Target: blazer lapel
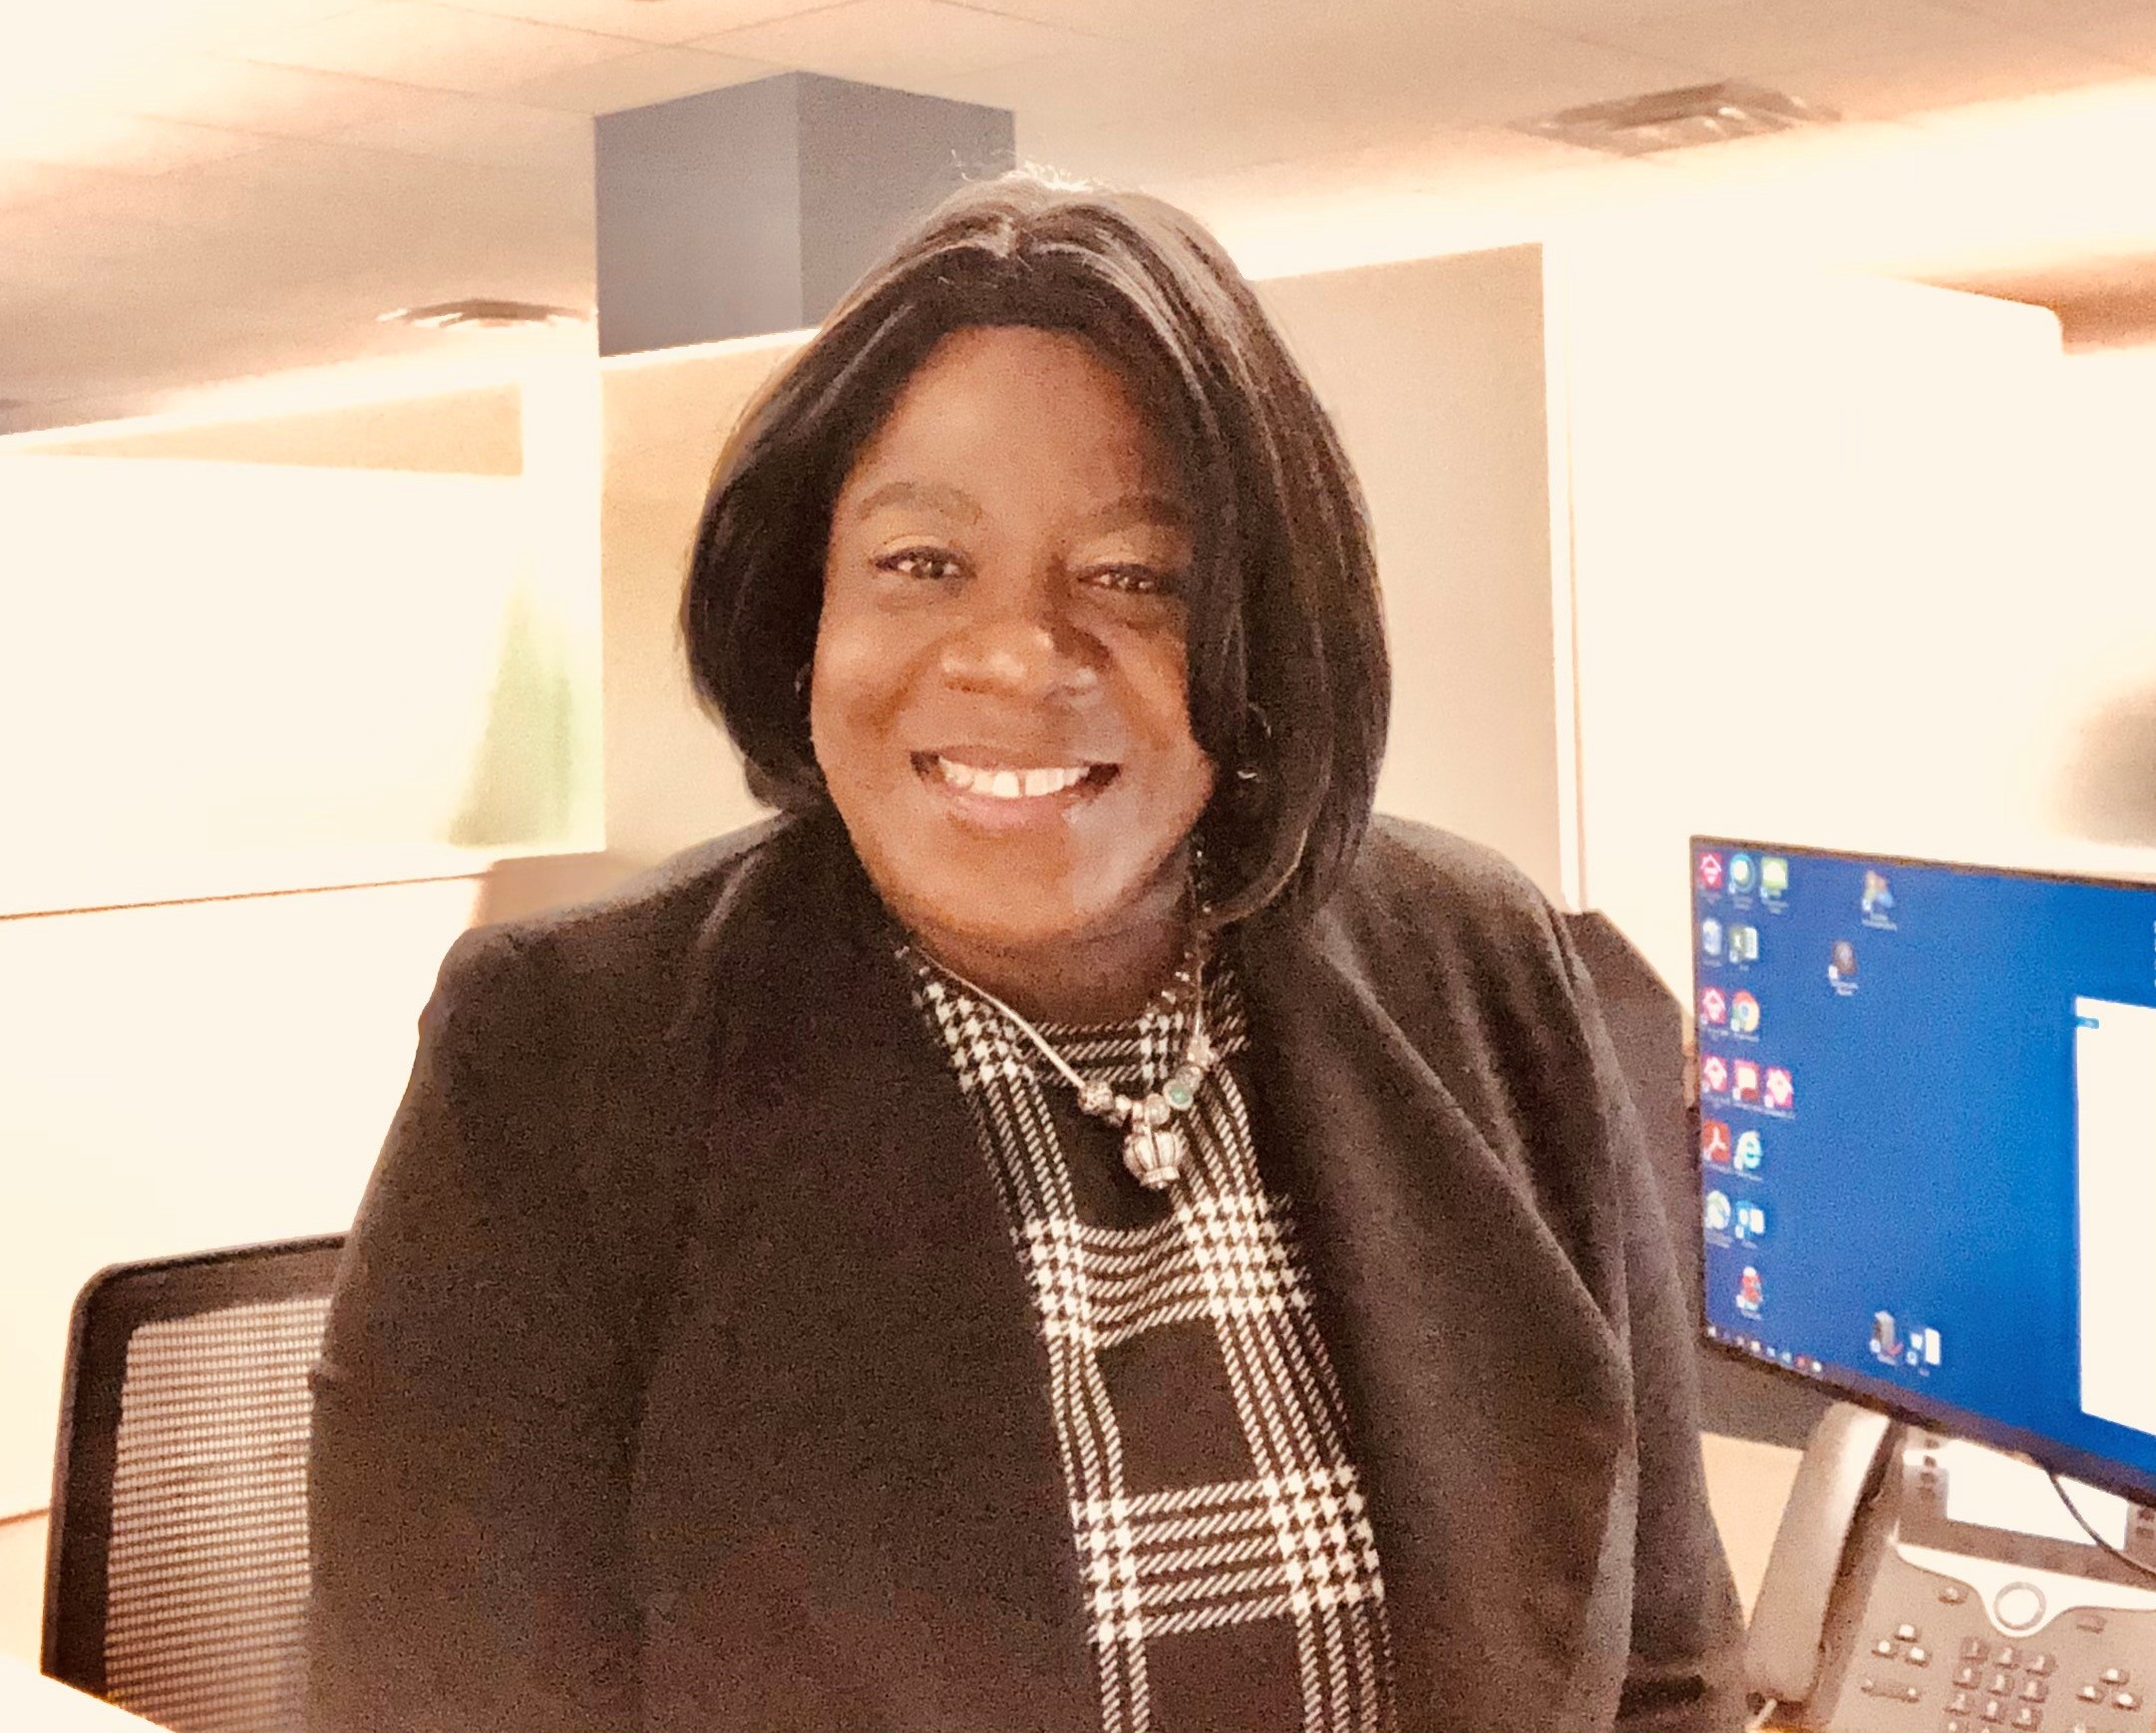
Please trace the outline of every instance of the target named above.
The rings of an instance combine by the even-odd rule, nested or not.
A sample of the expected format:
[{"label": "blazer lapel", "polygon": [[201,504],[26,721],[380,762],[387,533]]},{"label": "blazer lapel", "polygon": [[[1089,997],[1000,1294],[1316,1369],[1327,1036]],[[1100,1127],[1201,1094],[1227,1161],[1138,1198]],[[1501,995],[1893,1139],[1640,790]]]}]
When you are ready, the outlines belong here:
[{"label": "blazer lapel", "polygon": [[[1615,1640],[1621,1678],[1629,1536],[1630,1400],[1617,1338],[1535,1206],[1525,1179],[1496,1153],[1443,1080],[1443,1057],[1459,1031],[1403,1027],[1385,992],[1384,966],[1411,971],[1421,959],[1366,957],[1328,914],[1291,933],[1266,933],[1244,946],[1261,1163],[1295,1203],[1327,1339],[1341,1378],[1379,1537],[1403,1727],[1561,1726],[1614,1689],[1606,1647]],[[1606,1540],[1623,1566],[1608,1569]]]},{"label": "blazer lapel", "polygon": [[689,1727],[1082,1728],[1099,1724],[1083,1598],[1047,1397],[1047,1360],[996,1193],[942,1050],[917,1014],[870,890],[847,849],[805,828],[759,865],[708,963],[724,982],[710,1176],[652,1382],[643,1426],[639,1496],[648,1582],[646,1725]]}]

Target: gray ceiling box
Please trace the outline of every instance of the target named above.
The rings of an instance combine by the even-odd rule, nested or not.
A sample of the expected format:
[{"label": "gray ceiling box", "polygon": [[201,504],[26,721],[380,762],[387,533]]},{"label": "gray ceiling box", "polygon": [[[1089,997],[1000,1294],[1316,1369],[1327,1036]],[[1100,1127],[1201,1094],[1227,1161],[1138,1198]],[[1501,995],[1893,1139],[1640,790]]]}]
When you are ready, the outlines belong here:
[{"label": "gray ceiling box", "polygon": [[1012,113],[806,73],[792,73],[596,119],[597,302],[600,353],[614,355],[813,326],[907,227],[962,181],[1002,173],[1016,161]]}]

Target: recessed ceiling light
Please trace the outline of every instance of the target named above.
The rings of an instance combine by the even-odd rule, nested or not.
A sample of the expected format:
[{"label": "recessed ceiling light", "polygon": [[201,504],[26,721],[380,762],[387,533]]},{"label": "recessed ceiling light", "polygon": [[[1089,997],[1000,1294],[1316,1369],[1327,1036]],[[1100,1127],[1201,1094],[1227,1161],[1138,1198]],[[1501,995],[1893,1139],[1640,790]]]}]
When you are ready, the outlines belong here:
[{"label": "recessed ceiling light", "polygon": [[546,326],[585,322],[589,314],[568,308],[504,299],[472,298],[423,306],[394,309],[378,316],[378,322],[397,322],[428,329],[478,327]]},{"label": "recessed ceiling light", "polygon": [[1780,92],[1743,82],[1725,81],[1575,108],[1525,123],[1517,130],[1571,145],[1618,155],[1637,156],[1716,143],[1833,122],[1838,115]]}]

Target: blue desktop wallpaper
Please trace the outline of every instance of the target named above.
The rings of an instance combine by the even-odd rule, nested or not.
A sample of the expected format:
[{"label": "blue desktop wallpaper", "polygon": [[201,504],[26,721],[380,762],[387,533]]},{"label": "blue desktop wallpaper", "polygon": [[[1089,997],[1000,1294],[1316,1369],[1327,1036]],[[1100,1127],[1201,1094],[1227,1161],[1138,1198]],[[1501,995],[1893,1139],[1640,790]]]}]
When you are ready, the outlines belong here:
[{"label": "blue desktop wallpaper", "polygon": [[[1696,838],[1691,847],[1694,990],[1701,1083],[1701,1213],[1707,1328],[1719,1341],[1863,1397],[1897,1403],[1964,1435],[2024,1450],[2067,1471],[2156,1495],[2156,1435],[2084,1414],[2079,1404],[2076,1061],[2077,997],[2156,1006],[2156,888],[1989,871]],[[2149,1076],[2148,1159],[2156,1163],[2156,1075]],[[2145,1298],[2150,1354],[2156,1357],[2156,1302]]]}]

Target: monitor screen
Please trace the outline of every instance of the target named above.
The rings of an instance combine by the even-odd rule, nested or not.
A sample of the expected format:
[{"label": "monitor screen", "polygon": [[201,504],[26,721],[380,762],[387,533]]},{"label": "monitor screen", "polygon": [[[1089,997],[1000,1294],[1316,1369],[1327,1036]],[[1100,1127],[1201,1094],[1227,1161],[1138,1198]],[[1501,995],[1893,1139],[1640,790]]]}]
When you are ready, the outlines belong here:
[{"label": "monitor screen", "polygon": [[1690,864],[1698,1066],[1705,1330],[1717,1344],[1956,1434],[2013,1450],[2097,1485],[2156,1502],[2156,887],[1814,851],[1749,841],[1693,839]]}]

